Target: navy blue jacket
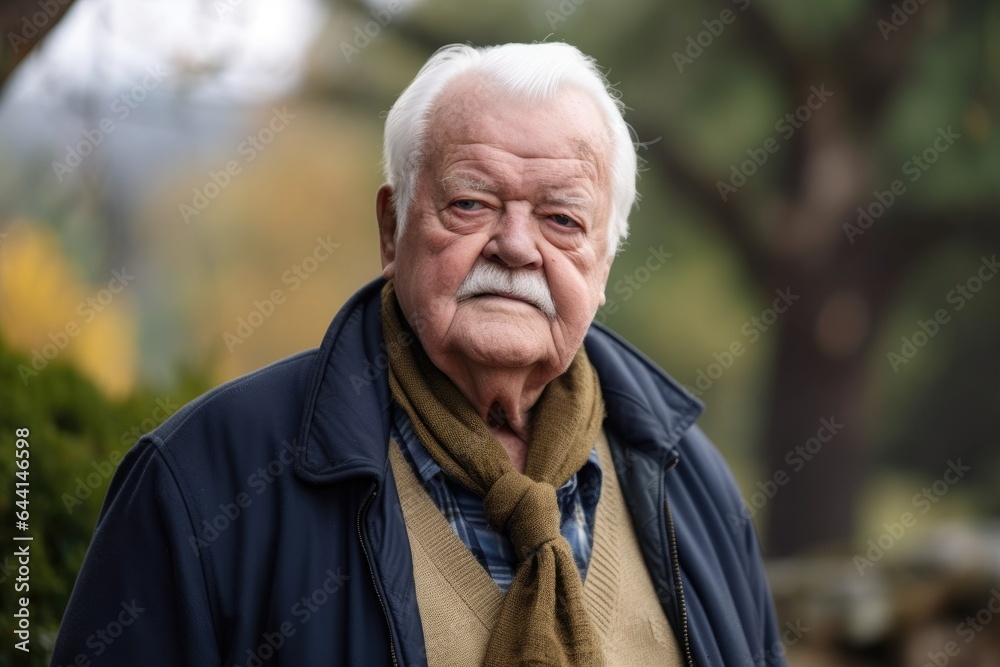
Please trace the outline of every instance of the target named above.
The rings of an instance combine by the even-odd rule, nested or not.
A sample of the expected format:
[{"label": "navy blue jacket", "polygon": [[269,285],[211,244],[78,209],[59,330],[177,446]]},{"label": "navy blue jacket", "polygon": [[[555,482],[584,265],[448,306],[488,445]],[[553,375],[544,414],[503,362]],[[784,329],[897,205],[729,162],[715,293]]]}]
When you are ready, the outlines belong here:
[{"label": "navy blue jacket", "polygon": [[[407,534],[387,456],[390,399],[379,311],[381,278],[357,292],[338,313],[320,346],[223,385],[184,407],[130,450],[114,476],[56,642],[53,665],[246,666],[426,665]],[[607,411],[605,428],[643,553],[664,608],[689,663],[701,666],[785,664],[753,524],[746,519],[738,490],[717,450],[693,424],[702,406],[644,356],[608,330],[594,324],[584,343],[599,376]]]}]

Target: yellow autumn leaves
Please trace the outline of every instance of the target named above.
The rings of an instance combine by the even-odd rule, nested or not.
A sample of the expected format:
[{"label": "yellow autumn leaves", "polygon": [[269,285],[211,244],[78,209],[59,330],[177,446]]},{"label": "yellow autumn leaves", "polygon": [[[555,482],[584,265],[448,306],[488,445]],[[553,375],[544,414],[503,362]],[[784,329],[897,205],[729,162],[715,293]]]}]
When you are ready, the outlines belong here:
[{"label": "yellow autumn leaves", "polygon": [[135,381],[137,358],[135,295],[130,293],[130,273],[117,269],[103,281],[93,284],[82,278],[67,257],[57,236],[38,223],[21,219],[8,227],[0,245],[0,333],[8,344],[28,355],[31,363],[19,367],[19,380],[27,385],[53,362],[71,363],[87,374],[110,396],[122,396],[130,391]]}]

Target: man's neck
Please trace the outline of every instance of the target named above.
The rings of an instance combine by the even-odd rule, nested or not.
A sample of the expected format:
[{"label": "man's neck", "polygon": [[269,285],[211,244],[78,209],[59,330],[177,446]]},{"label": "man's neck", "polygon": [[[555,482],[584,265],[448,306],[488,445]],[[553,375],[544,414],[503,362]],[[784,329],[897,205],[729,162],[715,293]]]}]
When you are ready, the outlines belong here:
[{"label": "man's neck", "polygon": [[507,368],[461,366],[463,367],[442,369],[456,385],[494,435],[504,447],[515,469],[524,473],[530,439],[531,411],[551,377],[541,376],[539,367]]}]

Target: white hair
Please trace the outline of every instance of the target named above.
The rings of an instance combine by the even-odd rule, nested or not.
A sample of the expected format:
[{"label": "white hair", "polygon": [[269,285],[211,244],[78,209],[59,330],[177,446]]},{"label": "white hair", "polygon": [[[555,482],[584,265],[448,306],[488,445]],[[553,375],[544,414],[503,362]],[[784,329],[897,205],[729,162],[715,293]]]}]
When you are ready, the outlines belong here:
[{"label": "white hair", "polygon": [[479,48],[461,44],[452,44],[441,48],[425,63],[409,86],[403,91],[388,113],[384,133],[384,168],[386,181],[392,188],[397,217],[397,238],[402,232],[413,199],[416,181],[423,166],[426,136],[434,103],[450,82],[463,73],[473,72],[494,84],[499,92],[518,96],[529,101],[550,100],[567,85],[574,86],[590,96],[604,116],[611,145],[610,167],[611,187],[611,204],[608,225],[608,253],[613,257],[628,234],[628,217],[636,198],[637,157],[629,127],[623,117],[624,105],[593,59],[569,44],[553,42],[530,44],[513,43]]}]

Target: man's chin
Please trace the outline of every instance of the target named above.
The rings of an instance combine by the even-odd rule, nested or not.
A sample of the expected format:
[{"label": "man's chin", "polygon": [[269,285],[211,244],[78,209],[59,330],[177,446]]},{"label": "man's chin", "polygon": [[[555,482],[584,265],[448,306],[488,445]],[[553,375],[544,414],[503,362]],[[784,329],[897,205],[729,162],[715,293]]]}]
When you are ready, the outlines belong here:
[{"label": "man's chin", "polygon": [[498,311],[479,314],[474,318],[463,318],[452,331],[454,338],[450,347],[477,364],[512,368],[528,366],[544,360],[551,352],[551,331],[544,314],[528,305],[523,310],[532,309],[531,313],[520,312],[516,313]]}]

